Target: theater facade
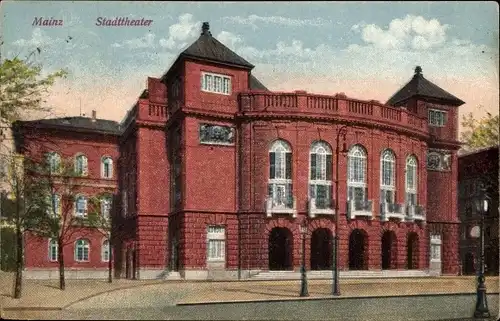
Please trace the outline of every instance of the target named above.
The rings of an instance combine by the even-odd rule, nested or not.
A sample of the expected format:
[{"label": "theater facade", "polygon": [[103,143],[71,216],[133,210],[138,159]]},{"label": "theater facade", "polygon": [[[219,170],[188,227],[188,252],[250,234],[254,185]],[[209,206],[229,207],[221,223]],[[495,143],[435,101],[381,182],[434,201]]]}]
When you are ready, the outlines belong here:
[{"label": "theater facade", "polygon": [[[325,271],[325,277],[331,277],[334,235],[338,235],[340,275],[414,275],[459,274],[459,226],[457,196],[458,107],[464,102],[424,78],[422,68],[416,66],[412,78],[385,103],[355,99],[344,94],[320,95],[304,91],[274,92],[267,89],[252,73],[253,65],[229,49],[212,36],[208,24],[204,23],[200,37],[178,56],[171,68],[160,78],[148,78],[147,87],[120,124],[96,118],[73,117],[18,123],[19,128],[37,128],[30,133],[56,128],[52,133],[62,142],[50,150],[19,148],[20,152],[41,155],[50,152],[73,157],[80,167],[82,154],[88,169],[82,180],[86,195],[97,193],[102,186],[114,186],[115,194],[111,210],[115,228],[111,241],[116,276],[141,279],[154,278],[211,279],[278,277],[284,271],[298,271],[301,264],[302,240],[305,236],[305,262],[307,270]],[[67,251],[67,268],[94,277],[106,277],[106,240],[98,234],[84,237],[77,235]],[[49,241],[27,235],[26,267],[28,275],[47,276],[55,267]],[[34,145],[38,136],[26,134],[22,146]],[[102,177],[110,163],[113,169],[111,177]],[[75,211],[82,212],[85,205],[75,204]]]}]

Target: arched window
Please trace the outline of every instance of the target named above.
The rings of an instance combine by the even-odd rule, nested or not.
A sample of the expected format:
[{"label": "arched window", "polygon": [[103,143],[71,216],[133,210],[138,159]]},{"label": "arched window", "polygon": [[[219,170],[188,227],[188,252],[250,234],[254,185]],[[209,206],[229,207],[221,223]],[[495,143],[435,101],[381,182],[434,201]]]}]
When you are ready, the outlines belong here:
[{"label": "arched window", "polygon": [[101,260],[104,262],[108,262],[110,258],[110,247],[109,240],[107,239],[105,239],[102,244],[101,251]]},{"label": "arched window", "polygon": [[277,140],[273,144],[270,149],[269,155],[270,159],[270,175],[268,184],[269,192],[269,196],[272,200],[273,207],[293,208],[292,183],[291,172],[292,174],[292,153],[289,144],[281,140]]},{"label": "arched window", "polygon": [[85,196],[81,195],[80,195],[76,197],[75,202],[75,215],[81,217],[83,217],[87,215],[87,199]]},{"label": "arched window", "polygon": [[61,162],[61,158],[59,154],[55,152],[51,152],[46,155],[47,163],[50,173],[58,173],[60,169]]},{"label": "arched window", "polygon": [[81,262],[82,261],[88,261],[89,259],[89,244],[88,240],[84,239],[80,239],[75,242],[75,261]]},{"label": "arched window", "polygon": [[365,201],[367,195],[366,172],[366,153],[363,147],[359,145],[355,145],[349,150],[348,157],[348,199],[356,201]]},{"label": "arched window", "polygon": [[57,262],[58,260],[58,244],[56,239],[49,239],[49,261],[53,262]]},{"label": "arched window", "polygon": [[88,173],[88,160],[86,156],[82,154],[80,154],[76,156],[75,161],[75,171],[77,175],[82,176],[86,176]]},{"label": "arched window", "polygon": [[415,156],[411,154],[406,160],[406,205],[417,205],[417,188],[418,184],[417,167],[418,164]]},{"label": "arched window", "polygon": [[325,209],[330,208],[331,204],[332,167],[332,152],[330,147],[325,141],[319,141],[312,144],[310,152],[310,167],[309,190],[310,198],[315,198],[316,202],[316,207]]},{"label": "arched window", "polygon": [[113,177],[113,161],[111,157],[106,157],[108,156],[104,157],[103,157],[101,161],[101,177],[104,178],[108,178],[108,179]]},{"label": "arched window", "polygon": [[381,203],[387,203],[391,204],[395,202],[395,155],[391,150],[387,149],[381,154],[381,183],[380,187],[381,191]]}]

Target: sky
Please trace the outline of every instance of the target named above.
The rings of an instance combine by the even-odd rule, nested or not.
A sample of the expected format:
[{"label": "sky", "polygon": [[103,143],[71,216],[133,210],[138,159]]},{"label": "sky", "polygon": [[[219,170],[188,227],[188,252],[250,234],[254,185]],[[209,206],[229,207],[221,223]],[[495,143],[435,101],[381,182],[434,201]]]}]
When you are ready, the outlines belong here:
[{"label": "sky", "polygon": [[[209,21],[211,32],[216,38],[255,66],[252,73],[271,90],[282,91],[305,90],[312,93],[331,94],[342,92],[353,98],[385,102],[413,77],[415,66],[421,65],[424,77],[466,102],[459,110],[461,115],[472,112],[479,118],[487,112],[499,114],[499,9],[495,2],[222,2],[167,2],[3,1],[0,5],[0,30],[4,45],[0,48],[2,58],[22,57],[39,47],[42,53],[32,58],[43,65],[45,74],[64,68],[69,71],[69,76],[55,84],[47,98],[47,104],[54,109],[53,116],[78,116],[81,109],[87,116],[95,109],[99,118],[121,121],[146,86],[147,77],[161,77],[180,53],[200,36],[202,22]],[[109,27],[96,25],[98,17],[110,19],[117,17],[153,20],[149,26]],[[35,18],[62,20],[62,26],[34,26]]]}]

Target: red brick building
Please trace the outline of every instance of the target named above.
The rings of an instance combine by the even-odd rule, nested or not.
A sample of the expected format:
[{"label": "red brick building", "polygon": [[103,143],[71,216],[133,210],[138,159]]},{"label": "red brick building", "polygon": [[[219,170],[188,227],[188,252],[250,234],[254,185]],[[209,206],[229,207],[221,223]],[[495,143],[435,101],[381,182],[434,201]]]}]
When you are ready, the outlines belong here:
[{"label": "red brick building", "polygon": [[[393,274],[403,275],[409,270],[426,275],[430,273],[457,274],[459,269],[458,243],[459,225],[457,202],[458,107],[464,102],[424,78],[420,67],[416,68],[414,77],[386,103],[353,99],[341,93],[330,96],[297,91],[289,93],[271,92],[251,74],[254,66],[213,38],[205,22],[200,38],[183,52],[161,79],[148,78],[148,86],[113,134],[69,134],[60,149],[74,155],[86,145],[89,155],[89,173],[99,173],[97,165],[103,154],[111,155],[116,165],[119,201],[114,204],[114,219],[118,229],[113,242],[116,274],[125,277],[152,278],[175,276],[188,279],[259,277],[270,271],[299,270],[301,254],[301,224],[307,224],[305,257],[307,269],[327,270],[332,268],[332,239],[336,232],[339,237],[339,264],[342,276],[358,270],[368,270],[373,275],[391,270]],[[26,268],[49,267],[41,242],[38,249],[28,244]],[[346,125],[345,137],[337,141],[339,128]],[[102,267],[93,256],[87,267]],[[94,247],[97,242],[90,242],[90,253],[98,252]],[[339,227],[335,227],[335,215],[339,215]],[[334,191],[338,181],[338,196]]]}]

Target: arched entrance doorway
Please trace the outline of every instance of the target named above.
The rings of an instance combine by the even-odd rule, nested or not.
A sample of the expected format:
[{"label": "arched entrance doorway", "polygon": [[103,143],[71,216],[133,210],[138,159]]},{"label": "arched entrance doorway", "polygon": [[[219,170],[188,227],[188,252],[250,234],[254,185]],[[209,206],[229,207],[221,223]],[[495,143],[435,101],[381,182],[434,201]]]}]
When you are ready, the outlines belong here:
[{"label": "arched entrance doorway", "polygon": [[280,227],[277,227],[272,229],[269,235],[269,270],[289,270],[293,269],[293,235],[289,229]]},{"label": "arched entrance doorway", "polygon": [[381,245],[381,253],[382,269],[397,269],[396,261],[397,263],[397,241],[395,233],[392,231],[385,231],[382,236]]},{"label": "arched entrance doorway", "polygon": [[475,274],[475,268],[474,255],[471,253],[469,252],[465,254],[464,261],[464,274],[467,275],[471,275]]},{"label": "arched entrance doorway", "polygon": [[312,233],[311,242],[311,270],[327,270],[332,268],[332,257],[333,246],[332,242],[333,238],[331,233],[329,229],[325,228],[318,228]]},{"label": "arched entrance doorway", "polygon": [[418,269],[418,259],[419,255],[418,240],[418,235],[413,232],[408,234],[407,243],[407,267],[409,270],[412,269]]},{"label": "arched entrance doorway", "polygon": [[349,270],[364,270],[368,268],[368,238],[365,232],[359,229],[354,229],[351,233],[349,240]]}]

